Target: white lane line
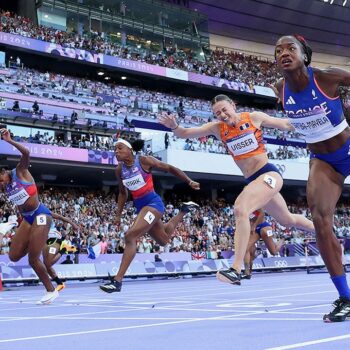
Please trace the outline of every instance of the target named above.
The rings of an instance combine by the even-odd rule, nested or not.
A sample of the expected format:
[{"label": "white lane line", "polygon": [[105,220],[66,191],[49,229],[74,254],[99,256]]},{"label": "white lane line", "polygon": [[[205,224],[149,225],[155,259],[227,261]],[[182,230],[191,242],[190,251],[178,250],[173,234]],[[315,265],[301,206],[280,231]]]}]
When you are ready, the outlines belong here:
[{"label": "white lane line", "polygon": [[[123,312],[137,311],[144,310],[149,310],[152,308],[148,307],[146,308],[144,307],[140,307],[138,308],[134,308],[119,310],[99,311],[94,311],[81,313],[63,314],[56,314],[48,316],[44,316],[32,317],[34,316],[26,317],[27,316],[13,318],[9,319],[4,319],[0,320],[0,322],[18,321],[27,320],[31,320],[50,319],[54,319],[62,317],[78,316],[96,314],[114,313]],[[82,303],[81,306],[85,306]]]},{"label": "white lane line", "polygon": [[[189,304],[186,306],[194,306],[205,305],[222,303],[228,301],[234,302],[255,301],[270,299],[281,299],[281,298],[285,299],[286,297],[301,296],[308,295],[323,294],[333,292],[335,291],[312,291],[314,292],[301,293],[289,294],[283,295],[283,294],[268,296],[263,296],[247,298],[237,299],[224,299],[211,301],[196,303]],[[174,309],[174,307],[172,306],[165,306],[162,308],[169,309]],[[330,305],[330,303],[329,303],[325,305]],[[203,298],[203,293],[202,295],[202,300]],[[322,306],[324,305],[319,305]]]},{"label": "white lane line", "polygon": [[100,329],[87,331],[83,331],[66,333],[62,333],[29,337],[17,338],[13,338],[0,340],[0,343],[4,343],[17,342],[31,340],[45,339],[61,337],[69,336],[82,335],[101,333],[117,331],[132,329],[146,328],[153,327],[170,325],[195,322],[206,321],[219,318],[220,319],[225,318],[221,316],[219,317],[215,317],[207,318],[196,318],[177,321],[167,322],[148,324],[129,326],[105,329]]},{"label": "white lane line", "polygon": [[286,350],[291,349],[300,348],[317,344],[325,343],[330,342],[347,339],[350,338],[350,334],[345,334],[345,335],[333,337],[326,338],[298,343],[288,345],[284,345],[277,347],[271,348],[267,348],[264,350]]}]

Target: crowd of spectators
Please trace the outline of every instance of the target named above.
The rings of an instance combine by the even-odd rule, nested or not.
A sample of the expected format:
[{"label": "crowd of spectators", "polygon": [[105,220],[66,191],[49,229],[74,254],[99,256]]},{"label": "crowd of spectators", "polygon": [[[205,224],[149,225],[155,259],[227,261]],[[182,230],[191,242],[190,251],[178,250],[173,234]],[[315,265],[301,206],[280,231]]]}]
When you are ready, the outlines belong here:
[{"label": "crowd of spectators", "polygon": [[[86,252],[88,247],[99,241],[106,242],[106,248],[102,253],[122,253],[124,248],[124,237],[125,233],[131,225],[136,216],[132,203],[127,201],[120,228],[115,225],[115,217],[117,205],[117,193],[113,192],[107,193],[100,191],[95,191],[71,188],[45,188],[40,189],[40,198],[51,210],[61,215],[72,218],[80,227],[79,232],[73,232],[70,225],[67,226],[59,222],[55,222],[68,244],[77,246],[80,252]],[[138,241],[138,252],[204,252],[209,256],[216,256],[218,251],[230,250],[234,249],[233,241],[235,229],[235,223],[233,205],[228,203],[224,199],[212,200],[201,200],[201,208],[197,211],[186,215],[183,221],[177,227],[170,243],[163,248],[158,246],[154,240],[147,236]],[[296,229],[287,229],[270,217],[266,217],[271,224],[277,238],[284,238],[293,243],[302,243],[306,234]],[[350,232],[348,228],[350,223],[350,209],[343,204],[336,212],[334,224],[335,229],[340,237],[350,237]],[[10,216],[16,214],[16,210],[6,198],[4,193],[0,193],[0,222],[6,222]],[[176,196],[171,202],[167,202],[164,218],[165,222],[178,213],[181,201]],[[302,202],[298,205],[289,205],[290,212],[302,214],[310,218],[310,212]],[[2,253],[7,253],[13,232],[4,236],[2,243]]]},{"label": "crowd of spectators", "polygon": [[[8,74],[0,77],[0,91],[17,92],[12,106],[7,106],[13,110],[21,110],[25,103],[19,104],[18,100],[25,100],[25,96],[42,99],[38,110],[39,103],[34,100],[34,104],[27,102],[26,107],[31,111],[45,116],[46,112],[59,114],[66,113],[65,120],[72,122],[72,113],[76,113],[74,123],[87,117],[99,120],[101,125],[110,124],[111,116],[115,123],[131,128],[133,119],[140,120],[149,119],[153,122],[163,112],[177,113],[180,122],[184,125],[198,125],[212,120],[213,116],[210,101],[186,97],[181,97],[172,94],[155,91],[148,91],[143,89],[76,78],[48,72],[41,72],[30,69],[18,69],[16,70],[8,70]],[[265,135],[274,138],[284,140],[301,140],[301,136],[294,132],[289,132],[265,128]],[[278,117],[284,117],[282,112],[275,110],[263,110],[268,114]],[[73,107],[65,108],[63,104],[58,103],[57,100],[71,103]],[[252,108],[238,106],[238,111],[253,111]],[[102,118],[109,117],[108,122]]]},{"label": "crowd of spectators", "polygon": [[97,53],[120,57],[132,60],[142,61],[151,64],[193,72],[209,76],[231,80],[247,84],[248,86],[259,85],[265,86],[275,81],[278,75],[275,63],[252,55],[245,55],[241,53],[233,51],[226,53],[220,49],[212,51],[207,55],[204,62],[196,58],[195,54],[189,50],[183,51],[174,46],[157,52],[153,52],[149,49],[142,48],[138,45],[123,44],[110,39],[109,33],[101,33],[92,31],[79,34],[75,32],[69,32],[56,29],[51,27],[39,26],[36,25],[28,19],[6,11],[0,12],[1,18],[0,31],[19,35],[53,43],[62,45],[64,47],[82,49]]}]

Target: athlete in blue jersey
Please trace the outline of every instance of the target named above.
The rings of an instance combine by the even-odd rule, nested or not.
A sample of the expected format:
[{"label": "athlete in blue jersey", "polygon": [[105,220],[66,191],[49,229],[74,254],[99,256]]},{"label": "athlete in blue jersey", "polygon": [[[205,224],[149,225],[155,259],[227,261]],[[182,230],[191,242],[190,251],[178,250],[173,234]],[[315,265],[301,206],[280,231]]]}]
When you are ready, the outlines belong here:
[{"label": "athlete in blue jersey", "polygon": [[275,256],[278,254],[281,248],[284,243],[284,239],[280,239],[276,244],[273,238],[273,231],[270,223],[265,220],[265,212],[261,209],[254,212],[250,215],[251,231],[247,250],[244,259],[244,264],[245,270],[241,277],[243,279],[251,279],[252,268],[253,262],[255,258],[256,246],[256,242],[262,239],[271,255]]},{"label": "athlete in blue jersey", "polygon": [[62,247],[62,237],[61,233],[57,229],[54,220],[58,220],[64,222],[69,223],[75,231],[79,231],[79,226],[71,220],[71,219],[52,212],[52,220],[47,240],[46,245],[43,250],[43,261],[49,274],[53,281],[55,281],[57,285],[56,290],[60,291],[65,288],[63,281],[58,277],[55,271],[52,266],[59,260],[62,255],[66,253],[67,247]]},{"label": "athlete in blue jersey", "polygon": [[144,140],[135,140],[132,146],[127,140],[119,139],[116,144],[115,151],[116,157],[119,163],[116,170],[116,175],[119,185],[118,205],[116,223],[120,225],[122,213],[127,199],[127,190],[130,190],[136,209],[137,217],[133,224],[125,234],[125,248],[119,270],[117,274],[110,282],[100,286],[100,289],[107,293],[120,292],[122,285],[122,280],[127,270],[135,256],[137,249],[137,240],[147,233],[162,247],[168,243],[177,225],[182,219],[191,209],[200,207],[195,203],[191,202],[183,203],[180,212],[165,224],[161,220],[165,208],[161,198],[154,190],[151,170],[154,168],[162,171],[169,172],[188,184],[193,190],[200,190],[200,184],[192,180],[181,170],[173,166],[160,161],[153,157],[149,156],[142,156],[137,153],[143,149],[144,144]]},{"label": "athlete in blue jersey", "polygon": [[39,200],[37,188],[34,180],[28,169],[30,164],[30,152],[21,144],[12,140],[10,133],[7,129],[1,128],[0,132],[3,139],[18,150],[21,154],[21,158],[15,169],[8,171],[4,169],[0,172],[0,185],[4,186],[8,197],[11,202],[16,205],[23,219],[12,240],[9,252],[9,257],[11,261],[17,262],[28,253],[28,262],[44,285],[47,291],[43,298],[37,303],[44,304],[50,304],[58,297],[58,293],[52,284],[45,266],[40,259],[40,256],[47,239],[52,217],[50,210],[43,205]]},{"label": "athlete in blue jersey", "polygon": [[335,208],[342,191],[345,178],[350,174],[350,130],[344,116],[343,108],[339,94],[339,86],[350,86],[350,73],[344,70],[336,68],[330,68],[323,70],[310,67],[312,50],[303,37],[297,35],[293,36],[283,36],[276,42],[275,56],[278,67],[284,77],[276,83],[276,89],[290,122],[294,126],[295,130],[304,136],[311,152],[310,171],[307,187],[307,197],[316,231],[317,244],[332,280],[339,293],[339,297],[334,303],[334,309],[323,317],[325,322],[338,322],[343,321],[350,317],[350,292],[342,263],[340,245],[332,229]]}]

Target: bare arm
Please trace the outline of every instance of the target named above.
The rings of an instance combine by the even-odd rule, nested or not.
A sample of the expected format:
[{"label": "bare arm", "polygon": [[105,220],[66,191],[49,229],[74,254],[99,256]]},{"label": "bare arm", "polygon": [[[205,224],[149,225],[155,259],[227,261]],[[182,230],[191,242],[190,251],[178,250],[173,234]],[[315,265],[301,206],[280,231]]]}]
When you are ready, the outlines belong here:
[{"label": "bare arm", "polygon": [[219,128],[220,122],[212,122],[206,123],[199,127],[191,128],[186,128],[182,127],[177,123],[175,115],[173,114],[170,115],[162,114],[158,119],[161,124],[172,130],[175,135],[180,138],[195,138],[213,135],[220,140],[220,135]]},{"label": "bare arm", "polygon": [[274,128],[285,131],[293,131],[294,127],[292,126],[287,118],[280,118],[272,117],[266,114],[267,113],[259,112],[256,111],[251,113],[251,118],[255,126],[260,129],[262,127]]},{"label": "bare arm", "polygon": [[69,223],[72,226],[74,230],[79,230],[79,226],[73,221],[69,218],[63,216],[56,213],[52,212],[52,216],[54,220],[55,219],[63,222]]},{"label": "bare arm", "polygon": [[31,176],[28,170],[30,163],[30,153],[28,149],[26,148],[21,144],[12,140],[10,133],[7,129],[1,129],[0,131],[3,139],[5,141],[12,145],[19,150],[21,154],[22,154],[19,162],[16,168],[17,173],[20,178],[29,179],[31,179]]},{"label": "bare arm", "polygon": [[322,79],[323,81],[323,78],[330,82],[336,83],[339,86],[350,86],[350,72],[346,70],[338,68],[333,67],[327,68],[329,69],[319,71],[318,77]]},{"label": "bare arm", "polygon": [[176,167],[166,163],[162,162],[155,158],[150,156],[141,156],[140,159],[142,167],[147,171],[153,169],[151,168],[156,168],[163,171],[168,172],[172,174],[188,184],[192,189],[199,190],[200,188],[200,184],[190,179],[183,171]]},{"label": "bare arm", "polygon": [[120,218],[122,214],[125,204],[127,200],[128,193],[127,190],[122,181],[121,174],[121,166],[119,165],[116,170],[115,173],[118,181],[119,187],[118,201],[117,212],[117,217]]}]

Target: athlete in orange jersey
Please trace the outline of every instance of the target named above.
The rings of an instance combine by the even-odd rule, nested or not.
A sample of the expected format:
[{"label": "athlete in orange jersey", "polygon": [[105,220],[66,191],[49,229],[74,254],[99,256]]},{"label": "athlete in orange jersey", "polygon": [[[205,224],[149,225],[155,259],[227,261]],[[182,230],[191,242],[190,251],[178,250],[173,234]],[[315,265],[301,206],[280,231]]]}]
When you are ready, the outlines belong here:
[{"label": "athlete in orange jersey", "polygon": [[314,231],[313,223],[301,215],[291,214],[288,209],[285,201],[280,193],[283,183],[282,176],[274,165],[269,163],[262,137],[261,127],[275,128],[288,131],[294,129],[287,119],[274,118],[262,112],[242,113],[238,114],[234,103],[227,95],[217,95],[212,102],[212,109],[218,121],[206,123],[200,127],[192,128],[183,128],[177,123],[175,115],[168,115],[164,114],[159,118],[159,122],[172,130],[177,137],[184,138],[196,138],[210,135],[214,135],[224,143],[245,177],[247,184],[234,203],[234,211],[236,222],[235,247],[235,254],[232,267],[226,271],[220,271],[216,274],[219,280],[230,283],[240,285],[240,275],[245,253],[247,248],[250,234],[250,226],[249,215],[258,209],[262,208],[284,226],[293,226],[308,231]]}]

